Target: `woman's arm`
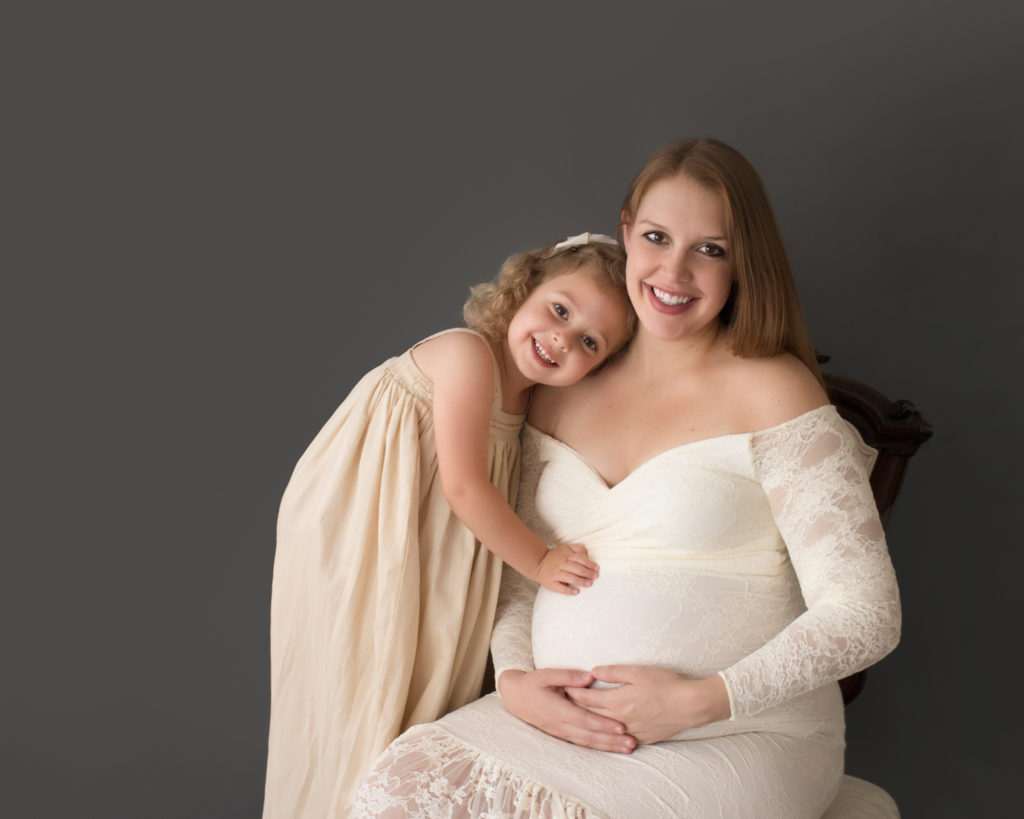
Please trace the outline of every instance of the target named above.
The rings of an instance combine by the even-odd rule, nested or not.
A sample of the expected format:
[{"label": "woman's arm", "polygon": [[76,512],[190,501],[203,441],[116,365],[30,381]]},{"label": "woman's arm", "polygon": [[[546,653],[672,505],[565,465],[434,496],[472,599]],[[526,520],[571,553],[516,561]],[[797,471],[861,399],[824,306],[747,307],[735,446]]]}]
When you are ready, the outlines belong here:
[{"label": "woman's arm", "polygon": [[599,750],[629,753],[635,746],[635,741],[625,734],[621,723],[576,705],[567,698],[566,692],[586,687],[594,681],[593,675],[586,671],[566,669],[548,669],[534,670],[531,637],[532,609],[538,586],[505,566],[502,578],[491,645],[498,691],[507,710],[515,716],[549,734],[575,744]]},{"label": "woman's arm", "polygon": [[899,591],[868,477],[875,455],[831,406],[755,436],[751,443],[754,466],[799,580],[807,611],[761,648],[720,673],[729,690],[733,716],[747,716],[872,665],[890,652],[899,641],[901,622]]},{"label": "woman's arm", "polygon": [[433,386],[433,424],[442,491],[457,516],[490,551],[524,575],[539,582],[550,590],[570,594],[578,593],[577,586],[588,586],[596,575],[596,565],[587,558],[584,547],[563,545],[550,549],[521,522],[499,491],[490,483],[487,459],[490,416],[494,386],[493,366],[490,352],[480,338],[466,333],[453,333],[433,339],[429,343],[444,343],[443,356],[432,355],[429,376]]}]

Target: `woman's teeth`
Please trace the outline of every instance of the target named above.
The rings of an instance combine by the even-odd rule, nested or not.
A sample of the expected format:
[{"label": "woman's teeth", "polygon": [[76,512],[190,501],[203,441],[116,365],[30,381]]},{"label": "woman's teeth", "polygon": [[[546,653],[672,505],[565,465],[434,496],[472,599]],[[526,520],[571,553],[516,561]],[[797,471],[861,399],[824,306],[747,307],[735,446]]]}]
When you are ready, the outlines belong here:
[{"label": "woman's teeth", "polygon": [[556,363],[546,352],[535,339],[533,341],[535,349],[538,355],[547,363],[552,364]]},{"label": "woman's teeth", "polygon": [[688,296],[674,296],[656,287],[651,286],[651,290],[655,296],[661,303],[672,306],[684,304],[691,302],[694,297]]}]

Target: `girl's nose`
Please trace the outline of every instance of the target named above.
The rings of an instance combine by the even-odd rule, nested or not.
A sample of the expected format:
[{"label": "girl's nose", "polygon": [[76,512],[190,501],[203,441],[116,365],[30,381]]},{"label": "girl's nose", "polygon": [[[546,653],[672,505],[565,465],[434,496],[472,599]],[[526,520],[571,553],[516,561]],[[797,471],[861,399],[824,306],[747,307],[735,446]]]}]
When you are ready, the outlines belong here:
[{"label": "girl's nose", "polygon": [[564,352],[568,349],[564,341],[565,335],[555,332],[552,337],[553,343],[558,347]]}]

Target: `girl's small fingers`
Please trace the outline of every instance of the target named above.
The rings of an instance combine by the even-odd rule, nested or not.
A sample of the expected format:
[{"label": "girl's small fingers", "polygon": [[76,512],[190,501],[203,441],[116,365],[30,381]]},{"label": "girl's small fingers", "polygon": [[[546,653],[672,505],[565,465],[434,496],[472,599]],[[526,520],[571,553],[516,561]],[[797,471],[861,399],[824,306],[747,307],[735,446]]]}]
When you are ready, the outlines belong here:
[{"label": "girl's small fingers", "polygon": [[571,567],[572,570],[584,576],[591,577],[597,577],[599,572],[597,564],[589,561],[584,561],[573,559],[566,563],[566,567]]}]

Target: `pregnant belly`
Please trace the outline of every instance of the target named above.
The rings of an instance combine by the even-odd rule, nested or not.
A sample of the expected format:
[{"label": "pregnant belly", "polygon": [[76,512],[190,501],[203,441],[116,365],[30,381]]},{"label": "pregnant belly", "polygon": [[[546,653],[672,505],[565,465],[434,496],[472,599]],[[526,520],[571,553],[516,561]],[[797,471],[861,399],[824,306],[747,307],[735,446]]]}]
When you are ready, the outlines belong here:
[{"label": "pregnant belly", "polygon": [[688,676],[701,677],[718,672],[765,643],[804,609],[795,580],[785,577],[762,578],[747,576],[697,574],[667,567],[614,567],[602,565],[600,578],[589,588],[572,597],[541,589],[535,601],[532,634],[535,666],[586,669],[605,664],[657,665],[670,668]]}]

